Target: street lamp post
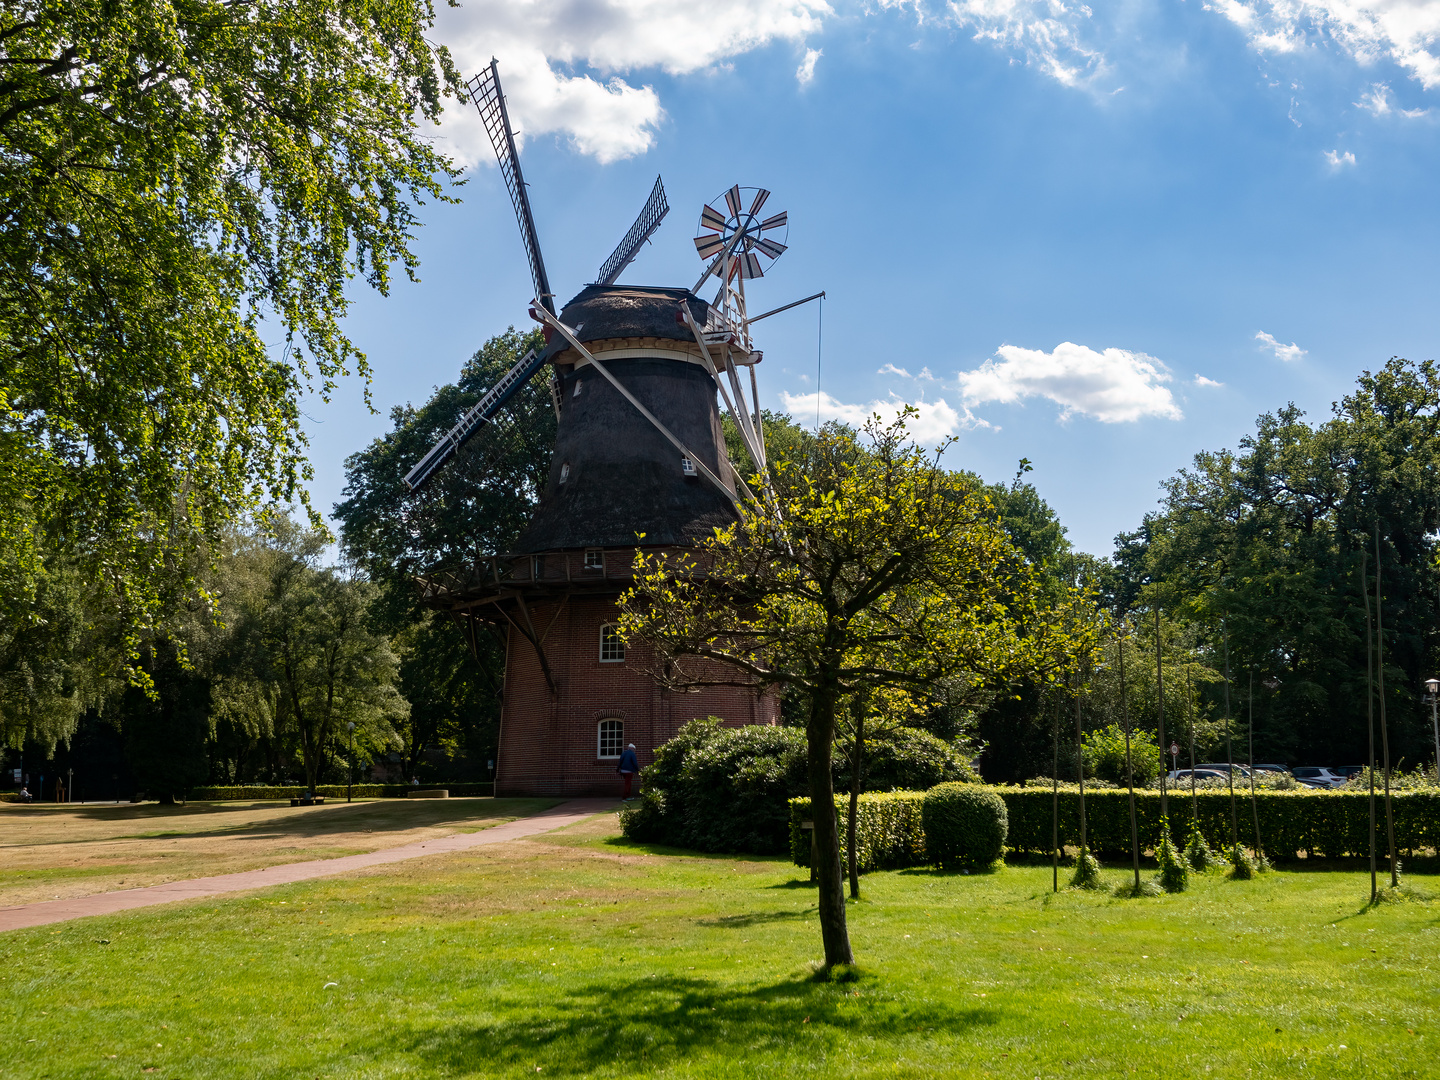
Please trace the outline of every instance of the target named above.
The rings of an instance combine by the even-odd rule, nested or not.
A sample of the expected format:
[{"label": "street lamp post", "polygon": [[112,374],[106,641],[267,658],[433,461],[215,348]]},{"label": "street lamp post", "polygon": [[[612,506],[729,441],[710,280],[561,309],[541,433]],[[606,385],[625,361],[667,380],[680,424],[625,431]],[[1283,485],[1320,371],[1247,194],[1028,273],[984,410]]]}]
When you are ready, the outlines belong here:
[{"label": "street lamp post", "polygon": [[1436,752],[1437,781],[1440,781],[1440,713],[1437,713],[1437,705],[1440,705],[1440,679],[1430,678],[1425,683],[1432,709],[1432,724],[1434,728]]},{"label": "street lamp post", "polygon": [[352,802],[353,770],[353,735],[356,724],[352,721],[348,723],[349,741],[349,749],[347,761],[347,803]]}]

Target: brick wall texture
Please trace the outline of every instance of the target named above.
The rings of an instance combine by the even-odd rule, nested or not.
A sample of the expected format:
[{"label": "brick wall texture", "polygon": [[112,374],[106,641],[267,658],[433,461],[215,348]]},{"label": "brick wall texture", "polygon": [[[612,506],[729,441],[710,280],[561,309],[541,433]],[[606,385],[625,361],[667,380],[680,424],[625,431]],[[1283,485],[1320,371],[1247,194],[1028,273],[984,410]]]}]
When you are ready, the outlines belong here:
[{"label": "brick wall texture", "polygon": [[509,634],[496,779],[496,795],[620,796],[624,788],[614,760],[599,759],[598,732],[601,720],[618,719],[624,722],[624,743],[635,743],[642,768],[653,759],[653,751],[692,719],[714,715],[733,725],[778,723],[778,696],[745,688],[709,688],[692,694],[664,691],[647,672],[652,656],[647,648],[630,646],[622,663],[600,661],[601,627],[618,617],[613,597],[591,595],[532,605],[529,614],[542,640],[558,694],[551,694],[532,644],[512,627]]}]

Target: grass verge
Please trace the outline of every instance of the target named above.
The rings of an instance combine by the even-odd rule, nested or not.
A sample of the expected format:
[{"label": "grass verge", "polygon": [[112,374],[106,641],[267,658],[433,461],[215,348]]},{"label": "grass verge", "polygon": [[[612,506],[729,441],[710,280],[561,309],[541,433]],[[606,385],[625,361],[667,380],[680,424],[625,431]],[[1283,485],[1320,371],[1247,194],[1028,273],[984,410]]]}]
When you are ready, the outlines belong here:
[{"label": "grass verge", "polygon": [[1368,907],[1368,876],[1278,871],[1244,882],[1195,873],[1190,891],[1133,902],[1092,890],[1051,893],[1048,867],[1009,867],[981,876],[915,870],[867,875],[863,900],[849,907],[859,980],[815,982],[810,964],[819,951],[813,891],[786,862],[679,854],[623,842],[608,816],[557,834],[216,901],[166,907],[0,935],[0,1077],[340,1078],[578,1076],[757,1077],[791,1076],[1236,1077],[1269,1073],[1331,1077],[1429,1077],[1439,1073],[1440,905],[1424,898]]}]

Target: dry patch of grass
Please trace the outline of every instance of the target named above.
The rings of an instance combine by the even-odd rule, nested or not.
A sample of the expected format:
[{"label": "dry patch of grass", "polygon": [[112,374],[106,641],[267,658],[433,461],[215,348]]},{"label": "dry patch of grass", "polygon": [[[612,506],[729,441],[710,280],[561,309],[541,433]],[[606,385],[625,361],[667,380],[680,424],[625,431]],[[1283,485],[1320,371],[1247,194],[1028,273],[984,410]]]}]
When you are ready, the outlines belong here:
[{"label": "dry patch of grass", "polygon": [[296,808],[275,801],[194,803],[183,806],[132,805],[59,807],[0,804],[0,906],[78,896],[295,862],[363,853],[461,832],[471,832],[533,813],[555,804],[556,800],[465,798],[446,800],[371,800]]}]

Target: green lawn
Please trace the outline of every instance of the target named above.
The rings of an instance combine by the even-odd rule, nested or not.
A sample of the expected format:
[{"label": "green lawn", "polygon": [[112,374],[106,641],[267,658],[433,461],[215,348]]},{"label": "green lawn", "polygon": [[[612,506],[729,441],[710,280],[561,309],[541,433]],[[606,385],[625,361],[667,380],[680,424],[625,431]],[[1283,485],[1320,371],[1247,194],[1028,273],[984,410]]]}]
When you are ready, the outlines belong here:
[{"label": "green lawn", "polygon": [[1010,867],[990,876],[898,871],[865,877],[866,900],[850,907],[852,937],[865,975],[858,984],[820,985],[806,979],[819,947],[811,890],[785,861],[684,856],[621,843],[610,816],[556,835],[247,895],[0,935],[0,1077],[155,1077],[170,1080],[499,1076],[913,1076],[947,1074],[1004,1077],[1440,1076],[1440,901],[1414,900],[1365,909],[1369,880],[1359,873],[1275,872],[1248,883],[1203,876],[1185,895],[1124,901],[1097,894],[1049,893],[1049,868]]}]

